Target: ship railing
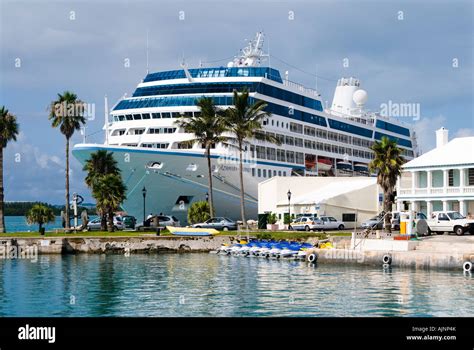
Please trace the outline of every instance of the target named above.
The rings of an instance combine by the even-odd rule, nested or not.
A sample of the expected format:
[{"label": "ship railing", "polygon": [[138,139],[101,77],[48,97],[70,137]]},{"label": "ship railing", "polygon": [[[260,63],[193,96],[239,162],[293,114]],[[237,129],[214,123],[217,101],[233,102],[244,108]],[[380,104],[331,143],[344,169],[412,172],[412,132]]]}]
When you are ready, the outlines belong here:
[{"label": "ship railing", "polygon": [[311,88],[305,87],[304,85],[288,80],[283,80],[283,85],[286,86],[293,88],[301,92],[312,95],[316,97],[320,97],[320,93],[316,90]]}]

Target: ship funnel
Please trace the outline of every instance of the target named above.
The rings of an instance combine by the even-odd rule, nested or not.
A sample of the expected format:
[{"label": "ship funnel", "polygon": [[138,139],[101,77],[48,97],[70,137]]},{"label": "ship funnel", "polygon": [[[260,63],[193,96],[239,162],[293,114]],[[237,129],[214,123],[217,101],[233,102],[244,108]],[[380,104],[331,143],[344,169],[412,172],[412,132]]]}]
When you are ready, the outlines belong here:
[{"label": "ship funnel", "polygon": [[367,93],[363,90],[359,90],[360,85],[360,81],[352,77],[348,78],[343,78],[339,79],[337,83],[331,108],[333,111],[346,114],[350,114],[352,109],[356,108],[356,102],[354,102],[354,95],[357,91],[361,91],[356,94],[358,103],[365,103],[367,99]]}]

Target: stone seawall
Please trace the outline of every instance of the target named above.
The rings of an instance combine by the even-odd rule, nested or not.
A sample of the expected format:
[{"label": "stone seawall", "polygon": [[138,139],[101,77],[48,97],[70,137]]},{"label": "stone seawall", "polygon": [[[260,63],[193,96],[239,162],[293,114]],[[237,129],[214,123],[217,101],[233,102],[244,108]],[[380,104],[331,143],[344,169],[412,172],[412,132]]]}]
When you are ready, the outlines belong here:
[{"label": "stone seawall", "polygon": [[208,252],[216,249],[225,243],[231,243],[235,240],[232,236],[198,237],[154,236],[150,237],[75,237],[53,238],[0,238],[0,252],[9,252],[13,250],[19,251],[35,250],[39,254],[64,254],[87,253],[149,253],[172,252]]},{"label": "stone seawall", "polygon": [[321,264],[331,263],[336,264],[353,264],[358,265],[383,266],[383,257],[388,254],[391,259],[390,266],[397,267],[420,269],[441,269],[458,270],[462,271],[464,262],[469,261],[474,261],[474,253],[456,252],[427,252],[412,250],[414,251],[360,251],[348,249],[313,249],[308,251],[308,255],[314,252],[318,255],[317,262]]}]

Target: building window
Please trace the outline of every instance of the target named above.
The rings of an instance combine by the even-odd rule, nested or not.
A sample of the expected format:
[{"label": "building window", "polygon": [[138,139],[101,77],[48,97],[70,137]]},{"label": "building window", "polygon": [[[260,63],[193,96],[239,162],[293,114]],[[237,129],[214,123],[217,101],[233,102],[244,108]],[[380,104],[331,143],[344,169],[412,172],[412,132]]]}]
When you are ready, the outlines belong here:
[{"label": "building window", "polygon": [[257,169],[257,176],[260,177],[261,177],[261,169]]},{"label": "building window", "polygon": [[345,222],[356,222],[356,214],[354,213],[343,213],[342,216],[342,221]]},{"label": "building window", "polygon": [[455,170],[452,169],[448,170],[448,185],[449,187],[453,187],[454,185],[454,171]]},{"label": "building window", "polygon": [[266,171],[266,169],[263,169],[263,177],[265,178],[267,176]]},{"label": "building window", "polygon": [[252,168],[252,177],[255,177],[255,168]]},{"label": "building window", "polygon": [[474,168],[469,168],[468,171],[468,186],[474,186]]}]

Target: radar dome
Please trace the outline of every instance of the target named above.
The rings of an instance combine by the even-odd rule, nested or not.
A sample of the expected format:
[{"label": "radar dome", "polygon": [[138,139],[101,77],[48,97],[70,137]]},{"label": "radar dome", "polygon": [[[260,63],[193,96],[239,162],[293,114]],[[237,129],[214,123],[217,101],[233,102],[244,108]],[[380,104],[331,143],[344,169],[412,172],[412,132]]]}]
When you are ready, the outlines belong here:
[{"label": "radar dome", "polygon": [[360,106],[364,105],[367,101],[368,99],[368,95],[366,91],[361,89],[357,90],[353,93],[353,100],[356,104],[356,105]]},{"label": "radar dome", "polygon": [[232,68],[234,66],[234,62],[230,61],[231,62],[228,62],[227,66],[228,68]]}]

